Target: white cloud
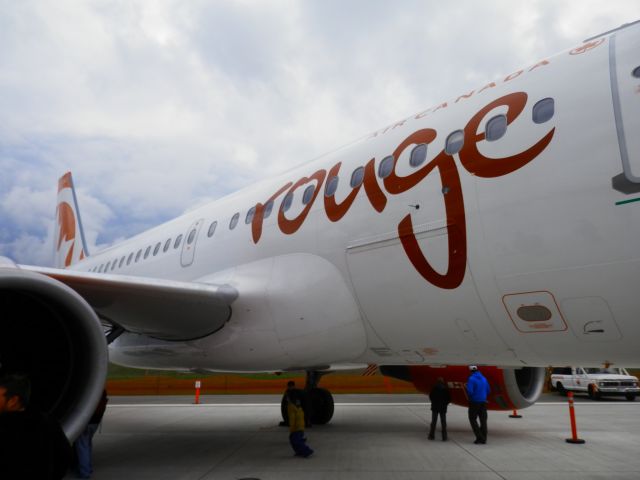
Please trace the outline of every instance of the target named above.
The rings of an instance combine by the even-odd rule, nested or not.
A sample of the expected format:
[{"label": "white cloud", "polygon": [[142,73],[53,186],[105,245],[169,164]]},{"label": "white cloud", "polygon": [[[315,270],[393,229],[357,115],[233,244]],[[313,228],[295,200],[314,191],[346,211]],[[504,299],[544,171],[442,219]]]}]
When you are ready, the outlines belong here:
[{"label": "white cloud", "polygon": [[[34,263],[52,252],[45,240],[55,207],[54,190],[58,176],[71,169],[79,189],[82,215],[91,245],[108,243],[189,209],[192,204],[219,197],[256,179],[259,172],[273,174],[310,159],[369,132],[581,42],[586,37],[640,18],[638,0],[609,2],[587,0],[510,2],[505,0],[441,2],[429,1],[258,1],[98,0],[83,2],[64,0],[53,2],[0,0],[0,195],[3,254],[11,253],[17,261]],[[14,247],[27,241],[29,248]]]}]

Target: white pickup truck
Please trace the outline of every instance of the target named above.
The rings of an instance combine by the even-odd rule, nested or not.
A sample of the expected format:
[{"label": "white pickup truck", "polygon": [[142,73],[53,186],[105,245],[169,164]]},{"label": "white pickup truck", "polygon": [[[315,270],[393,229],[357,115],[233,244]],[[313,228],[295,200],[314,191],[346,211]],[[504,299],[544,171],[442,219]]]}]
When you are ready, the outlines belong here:
[{"label": "white pickup truck", "polygon": [[564,367],[562,368],[553,368],[551,378],[551,384],[559,393],[564,394],[569,391],[578,392],[585,392],[593,399],[599,399],[603,396],[625,396],[627,400],[633,401],[640,392],[638,378],[630,375],[625,369],[615,367],[603,368]]}]

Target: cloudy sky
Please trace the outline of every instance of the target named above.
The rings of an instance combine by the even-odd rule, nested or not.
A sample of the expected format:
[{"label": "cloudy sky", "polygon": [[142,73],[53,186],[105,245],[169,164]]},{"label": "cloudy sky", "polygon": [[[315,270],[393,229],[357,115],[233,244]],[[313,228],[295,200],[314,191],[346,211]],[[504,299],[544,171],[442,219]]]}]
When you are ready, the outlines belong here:
[{"label": "cloudy sky", "polygon": [[375,0],[152,0],[74,1],[0,0],[0,253],[20,263],[51,265],[53,256],[52,236],[57,178],[69,169],[73,172],[90,251],[97,250],[249,184],[261,175],[278,173],[386,125],[564,49],[573,47],[589,36],[640,19],[639,0],[594,1],[586,0],[383,1]]}]

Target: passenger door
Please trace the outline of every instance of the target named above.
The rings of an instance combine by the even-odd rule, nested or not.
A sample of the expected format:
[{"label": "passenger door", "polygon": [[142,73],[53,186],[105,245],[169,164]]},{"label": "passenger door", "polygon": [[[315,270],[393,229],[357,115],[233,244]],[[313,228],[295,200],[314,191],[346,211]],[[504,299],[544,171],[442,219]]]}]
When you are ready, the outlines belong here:
[{"label": "passenger door", "polygon": [[640,129],[640,97],[638,93],[640,88],[640,64],[637,53],[640,49],[640,36],[637,29],[623,29],[610,37],[610,69],[612,96],[617,134],[624,175],[631,186],[635,185],[635,192],[640,188],[640,136],[636,134]]},{"label": "passenger door", "polygon": [[190,266],[194,260],[196,246],[199,233],[201,227],[205,219],[199,219],[190,226],[185,235],[185,239],[183,245],[181,256],[181,265],[184,267]]}]

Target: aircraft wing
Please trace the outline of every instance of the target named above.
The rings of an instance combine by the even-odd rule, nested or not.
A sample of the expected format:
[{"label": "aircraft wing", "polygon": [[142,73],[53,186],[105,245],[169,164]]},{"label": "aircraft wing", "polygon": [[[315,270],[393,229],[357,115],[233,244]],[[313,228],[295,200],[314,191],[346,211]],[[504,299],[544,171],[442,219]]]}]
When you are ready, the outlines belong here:
[{"label": "aircraft wing", "polygon": [[118,275],[96,274],[71,270],[20,265],[21,269],[43,274],[62,282],[80,294],[93,308],[100,318],[131,332],[138,333],[165,340],[178,341],[192,340],[206,336],[222,328],[231,315],[231,304],[239,295],[234,288],[227,285],[215,285]]}]

